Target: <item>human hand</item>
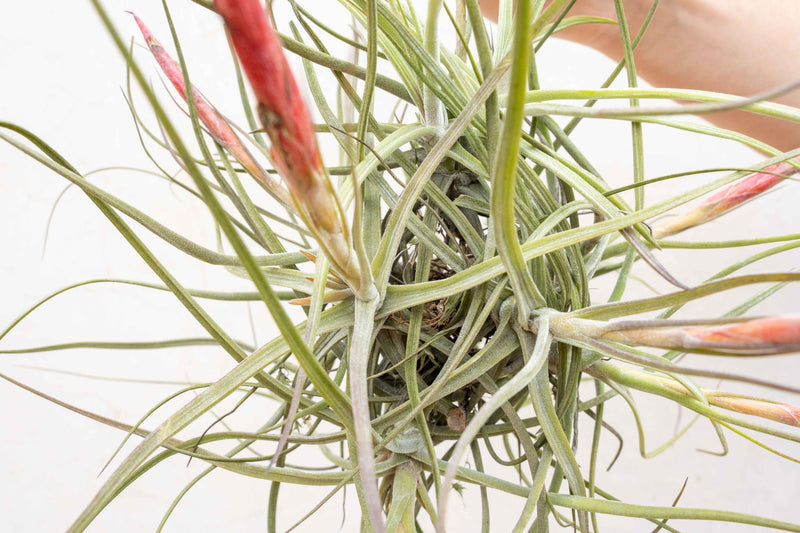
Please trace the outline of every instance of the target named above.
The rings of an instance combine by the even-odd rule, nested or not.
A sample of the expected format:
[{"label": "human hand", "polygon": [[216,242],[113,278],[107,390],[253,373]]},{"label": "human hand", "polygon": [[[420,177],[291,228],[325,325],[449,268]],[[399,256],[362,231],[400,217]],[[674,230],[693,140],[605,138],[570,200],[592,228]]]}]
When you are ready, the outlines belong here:
[{"label": "human hand", "polygon": [[[574,26],[556,32],[554,36],[572,41],[592,47],[612,57],[619,55],[621,50],[618,25],[595,23],[588,23]],[[617,15],[614,0],[577,0],[570,10],[567,16],[578,16],[595,17],[617,21]],[[627,0],[624,2],[625,16],[633,38],[643,24],[651,5],[651,0]],[[479,0],[482,13],[488,20],[497,21],[498,16],[499,0]],[[549,6],[552,2],[548,0],[544,6]]]},{"label": "human hand", "polygon": [[[635,49],[636,73],[654,86],[684,88],[749,96],[783,85],[796,78],[800,69],[800,57],[796,52],[796,29],[800,23],[800,2],[791,0],[661,0],[646,33]],[[783,150],[791,150],[800,146],[800,127],[795,123],[741,111],[729,111],[704,116],[713,124],[743,133]],[[618,24],[591,23],[570,27],[553,35],[592,47],[615,61],[623,59],[623,49]],[[577,0],[569,12],[568,16],[591,16],[617,20],[615,0]],[[623,0],[625,17],[632,40],[638,34],[655,0]],[[482,13],[490,20],[497,20],[499,0],[479,0]],[[777,97],[776,102],[800,108],[800,90]]]}]

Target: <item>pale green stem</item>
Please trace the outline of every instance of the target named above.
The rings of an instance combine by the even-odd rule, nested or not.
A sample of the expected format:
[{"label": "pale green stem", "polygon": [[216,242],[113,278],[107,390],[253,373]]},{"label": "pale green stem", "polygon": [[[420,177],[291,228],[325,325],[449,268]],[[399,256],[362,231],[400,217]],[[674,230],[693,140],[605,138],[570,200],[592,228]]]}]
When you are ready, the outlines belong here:
[{"label": "pale green stem", "polygon": [[465,63],[467,59],[467,50],[465,47],[470,42],[472,26],[467,23],[466,0],[458,0],[456,6],[456,13],[455,17],[457,30],[463,38],[463,40],[457,37],[454,49],[455,49],[455,55]]},{"label": "pale green stem", "polygon": [[513,4],[512,0],[498,0],[498,16],[493,59],[493,63],[497,64],[500,62],[507,50],[512,38],[512,22]]},{"label": "pale green stem", "polygon": [[[794,84],[749,98],[726,94],[695,90],[662,88],[654,89],[637,88],[633,89],[563,89],[530,91],[527,96],[526,113],[531,116],[548,115],[557,115],[581,117],[616,118],[631,120],[656,116],[700,114],[739,109],[795,122],[800,122],[800,109],[785,105],[763,101],[797,88]],[[623,108],[604,108],[600,109],[552,104],[548,105],[535,103],[550,100],[585,100],[616,99],[619,98],[637,98],[675,100],[686,100],[710,103],[688,104],[678,107],[674,106]]]},{"label": "pale green stem", "polygon": [[[547,366],[543,366],[532,380],[527,381],[532,404],[547,442],[551,448],[560,468],[567,479],[571,492],[583,496],[585,492],[585,484],[578,464],[559,420],[553,403],[548,376],[549,370]],[[548,345],[551,338],[549,331],[549,314],[545,313],[539,319],[537,338],[531,356],[531,361],[536,355],[536,349],[543,335],[542,330],[543,324],[547,324]],[[518,330],[518,334],[523,353],[528,349],[531,333],[523,330]],[[585,512],[578,512],[578,519],[581,531],[588,531],[588,517]]]},{"label": "pale green stem", "polygon": [[[304,341],[313,351],[314,341],[316,337],[318,321],[322,310],[323,297],[329,265],[328,260],[323,256],[319,256],[316,263],[314,290],[311,297],[311,304],[306,329],[304,333]],[[300,403],[301,398],[307,376],[301,367],[295,374],[295,383],[291,400],[286,415],[285,424],[280,436],[276,449],[270,462],[266,468],[267,473],[273,468],[281,455],[288,441]]]},{"label": "pale green stem", "polygon": [[[622,0],[615,0],[615,6],[623,48],[625,64],[629,88],[637,88],[637,77],[633,53],[633,47],[623,5]],[[641,123],[635,121],[631,123],[633,153],[634,157],[633,166],[635,184],[641,183],[644,179],[643,136]],[[641,209],[644,205],[644,187],[636,187],[635,192],[635,203],[636,209]],[[630,103],[633,108],[638,107],[639,103],[637,98],[631,98]]]},{"label": "pale green stem", "polygon": [[[367,66],[364,92],[359,112],[358,137],[361,141],[358,147],[358,163],[363,159],[367,137],[369,119],[371,115],[373,96],[377,71],[377,12],[375,0],[368,0],[367,5],[367,23],[368,35]],[[370,263],[364,243],[364,231],[363,204],[361,196],[361,190],[356,175],[352,172],[353,189],[355,205],[352,232],[353,245],[359,265],[360,277],[359,286],[366,289],[355,295],[360,299],[370,299],[376,297],[377,291],[374,285]]]},{"label": "pale green stem", "polygon": [[[484,79],[488,77],[494,67],[491,52],[489,39],[484,24],[477,0],[469,0],[467,5],[470,23],[474,29],[475,41],[482,73]],[[490,162],[493,161],[496,145],[499,135],[499,122],[500,116],[497,93],[493,92],[486,100],[486,109],[485,113],[486,119],[486,149]]]},{"label": "pale green stem", "polygon": [[543,493],[543,488],[548,474],[550,470],[549,466],[553,458],[553,453],[551,447],[547,445],[542,449],[542,455],[539,461],[539,467],[531,483],[530,491],[525,506],[524,510],[512,533],[523,533],[525,527],[530,519],[531,515],[535,508],[541,509],[543,502],[546,506],[546,497]]},{"label": "pale green stem", "polygon": [[[443,0],[429,0],[425,28],[425,35],[424,40],[425,48],[430,55],[434,62],[438,65],[440,56],[439,21]],[[438,131],[445,127],[445,121],[444,108],[443,104],[429,86],[425,85],[423,91],[423,97],[425,121],[427,125],[436,127]]]},{"label": "pale green stem", "polygon": [[800,532],[800,525],[792,524],[766,518],[726,511],[673,507],[664,507],[637,505],[620,502],[595,499],[571,495],[549,493],[548,498],[551,504],[566,507],[580,511],[652,519],[673,519],[718,521],[754,525],[768,528],[794,532]]},{"label": "pale green stem", "polygon": [[491,216],[494,221],[494,233],[498,252],[512,282],[517,302],[520,324],[527,324],[532,310],[544,304],[544,300],[534,283],[522,254],[515,218],[514,199],[522,124],[524,117],[524,100],[527,87],[527,70],[530,54],[530,27],[531,7],[529,2],[521,2],[516,7],[512,55],[512,65],[508,105],[507,107],[493,174],[493,186],[491,200]]},{"label": "pale green stem", "polygon": [[[529,384],[534,377],[542,371],[547,372],[546,364],[551,338],[549,331],[549,319],[546,314],[539,320],[536,341],[531,354],[523,368],[507,381],[481,408],[472,419],[457,442],[448,464],[438,501],[438,515],[436,527],[438,533],[444,533],[445,527],[448,494],[456,477],[458,465],[472,440],[477,436],[492,414],[519,391]],[[546,468],[546,464],[542,464],[540,468]]]},{"label": "pale green stem", "polygon": [[372,336],[376,310],[378,305],[378,297],[369,300],[355,299],[355,318],[350,349],[349,374],[358,463],[364,501],[372,527],[378,533],[386,533],[381,511],[382,507],[378,491],[375,463],[372,430],[368,399],[367,367],[372,345]]}]

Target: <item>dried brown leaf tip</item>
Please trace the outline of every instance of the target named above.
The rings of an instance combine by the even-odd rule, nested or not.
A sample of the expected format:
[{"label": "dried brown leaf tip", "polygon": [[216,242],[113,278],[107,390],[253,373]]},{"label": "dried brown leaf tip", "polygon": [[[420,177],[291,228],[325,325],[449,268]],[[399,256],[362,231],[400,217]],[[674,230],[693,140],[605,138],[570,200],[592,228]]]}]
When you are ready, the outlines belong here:
[{"label": "dried brown leaf tip", "polygon": [[676,234],[690,228],[712,220],[739,206],[776,185],[788,177],[798,172],[798,168],[789,162],[783,162],[767,168],[760,172],[752,174],[741,180],[725,187],[705,199],[697,206],[653,228],[653,234],[655,238],[662,238]]},{"label": "dried brown leaf tip", "polygon": [[[193,84],[191,90],[193,102],[198,118],[208,133],[236,159],[251,175],[258,179],[273,196],[285,205],[292,206],[291,199],[285,187],[259,164],[242,142],[229,123],[200,92]],[[183,99],[187,100],[184,75],[179,65],[166,51],[139,17],[132,12],[128,12],[133,16],[140,29],[149,49],[162,71]]]},{"label": "dried brown leaf tip", "polygon": [[280,41],[261,2],[257,0],[215,0],[216,9],[223,18],[242,66],[249,80],[258,103],[258,113],[264,129],[271,141],[271,156],[274,166],[285,180],[292,194],[296,207],[340,276],[359,294],[365,291],[358,261],[351,242],[343,210],[334,191],[329,177],[321,159],[309,112],[284,55]]},{"label": "dried brown leaf tip", "polygon": [[453,431],[462,432],[466,429],[466,410],[461,405],[448,411],[447,417],[446,421],[449,429]]}]

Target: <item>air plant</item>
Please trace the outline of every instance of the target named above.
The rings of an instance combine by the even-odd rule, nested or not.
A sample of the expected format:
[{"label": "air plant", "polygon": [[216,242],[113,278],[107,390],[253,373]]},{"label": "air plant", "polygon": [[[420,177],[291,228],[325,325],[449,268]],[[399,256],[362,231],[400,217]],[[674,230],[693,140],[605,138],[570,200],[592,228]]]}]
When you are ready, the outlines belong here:
[{"label": "air plant", "polygon": [[[592,118],[591,106],[543,105],[548,93],[537,86],[535,54],[561,26],[609,22],[569,16],[570,1],[518,3],[515,16],[502,18],[495,37],[488,35],[476,0],[454,1],[455,13],[447,12],[460,40],[452,52],[439,39],[443,2],[430,0],[424,25],[408,2],[341,0],[357,27],[353,40],[314,17],[311,3],[290,2],[295,15],[286,36],[258,0],[194,0],[199,8],[218,12],[255,102],[242,90],[244,111],[260,118],[241,128],[228,119],[195,87],[166,3],[173,43],[163,47],[140,18],[134,18],[152,57],[185,104],[194,139],[187,142],[142,70],[149,58],[133,56],[126,33],[114,27],[104,6],[92,1],[148,103],[159,129],[149,128],[139,109],[133,115],[151,143],[175,161],[186,180],[181,187],[203,201],[221,235],[215,251],[185,238],[91,182],[45,141],[21,126],[0,121],[0,138],[79,187],[152,269],[163,290],[170,291],[236,365],[153,429],[79,412],[142,438],[68,530],[83,531],[125,488],[159,462],[181,455],[269,484],[268,530],[275,531],[282,485],[331,485],[331,496],[352,484],[358,497],[363,532],[446,531],[457,490],[481,489],[483,531],[490,530],[491,488],[522,499],[513,531],[546,531],[556,523],[588,533],[601,530],[603,514],[637,517],[672,532],[668,519],[720,520],[798,532],[800,526],[750,514],[619,501],[601,488],[596,469],[603,431],[615,432],[603,417],[603,406],[619,395],[636,412],[633,392],[653,395],[692,411],[713,426],[723,443],[727,434],[748,439],[773,452],[758,435],[800,443],[800,407],[769,398],[770,391],[800,393],[792,378],[778,384],[747,374],[695,366],[690,352],[717,357],[753,357],[763,366],[774,355],[800,351],[799,315],[745,316],[755,305],[800,278],[794,271],[734,275],[743,267],[798,246],[795,234],[778,247],[738,261],[703,283],[688,287],[662,264],[668,237],[718,218],[781,182],[791,187],[799,152],[772,151],[763,163],[719,175],[704,184],[647,205],[643,197],[650,183],[636,176],[637,201],[631,207],[569,139],[580,118],[565,126],[556,115]],[[264,303],[279,333],[261,347],[244,346],[205,312],[199,298],[234,298],[218,291],[186,289],[122,217],[126,215],[179,250],[203,262],[222,265],[254,287],[240,299]],[[188,428],[230,395],[248,403],[256,392],[273,399],[274,414],[248,428],[192,434]],[[717,101],[715,111],[749,104],[749,109],[800,123],[800,109],[683,90],[681,100]],[[687,315],[682,307],[728,290],[768,284],[727,314],[708,307],[701,316]],[[670,291],[649,298],[623,299],[635,267],[662,277]],[[593,104],[611,91],[554,91],[551,98]],[[344,41],[365,57],[350,62],[329,54],[325,39]],[[329,134],[340,145],[340,165],[326,164],[317,138]],[[302,57],[312,101],[304,97],[286,54]],[[604,109],[601,117],[642,122],[649,110]],[[260,184],[279,203],[281,213],[268,212],[246,181]],[[338,104],[320,88],[317,75],[329,69],[338,83]],[[591,287],[604,279],[614,280],[612,293],[598,299]],[[390,114],[375,104],[378,94],[399,104]],[[640,88],[650,98],[669,100],[674,92]],[[590,465],[580,465],[574,448],[590,447]],[[588,440],[576,430],[585,417],[595,429]],[[740,385],[762,387],[767,398],[738,391]],[[702,133],[752,141],[709,126]],[[659,108],[662,124],[681,129],[681,124]],[[303,309],[305,321],[290,320],[287,308]],[[633,143],[637,169],[644,158],[640,142]],[[279,231],[264,222],[267,214],[283,222]],[[636,42],[622,30],[622,44],[629,52]],[[15,320],[0,339],[49,297]],[[714,254],[711,245],[691,247],[699,254]],[[315,470],[319,456],[329,462],[327,471]],[[218,440],[230,445],[226,453],[209,444]],[[498,445],[517,457],[501,459]],[[306,464],[302,451],[319,452]],[[487,467],[484,451],[497,463]]]}]

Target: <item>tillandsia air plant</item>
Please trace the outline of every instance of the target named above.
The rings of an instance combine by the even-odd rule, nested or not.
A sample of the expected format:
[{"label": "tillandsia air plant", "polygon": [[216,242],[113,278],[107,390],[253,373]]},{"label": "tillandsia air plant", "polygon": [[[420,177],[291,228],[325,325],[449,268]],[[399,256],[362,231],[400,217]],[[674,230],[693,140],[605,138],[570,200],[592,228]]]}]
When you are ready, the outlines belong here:
[{"label": "tillandsia air plant", "polygon": [[[776,356],[800,351],[799,311],[761,314],[758,305],[800,280],[795,270],[758,270],[761,261],[800,248],[800,234],[741,239],[716,222],[715,241],[677,241],[672,236],[721,218],[776,186],[793,187],[800,149],[785,152],[717,126],[695,127],[673,115],[737,109],[800,123],[800,108],[700,91],[636,88],[633,52],[648,24],[632,36],[625,22],[570,16],[570,0],[518,2],[501,2],[499,25],[490,31],[476,0],[338,0],[349,20],[333,28],[312,1],[194,0],[194,9],[217,13],[220,32],[208,37],[233,54],[236,71],[225,83],[239,98],[246,123],[236,124],[203,93],[202,81],[192,77],[194,60],[165,2],[161,24],[172,32],[158,37],[136,13],[125,30],[112,23],[108,5],[91,1],[129,70],[125,97],[154,173],[172,183],[171,195],[184,194],[203,203],[206,223],[217,229],[216,243],[197,243],[89,179],[52,140],[45,141],[23,125],[0,121],[0,138],[80,189],[147,265],[158,281],[93,280],[69,286],[35,303],[0,333],[3,354],[76,348],[74,344],[16,348],[3,346],[3,338],[52,298],[98,281],[134,285],[145,291],[168,291],[205,332],[205,337],[154,342],[84,342],[81,347],[155,350],[177,346],[212,346],[233,359],[233,369],[209,382],[183,385],[132,424],[77,407],[4,375],[7,381],[139,441],[126,457],[112,459],[102,486],[67,531],[85,531],[118,497],[160,465],[182,458],[207,466],[177,494],[155,530],[169,530],[169,518],[195,484],[216,469],[260,481],[265,489],[249,503],[263,514],[267,531],[337,530],[338,524],[313,522],[328,500],[345,498],[354,530],[379,532],[450,531],[465,512],[475,531],[608,531],[607,516],[627,516],[630,531],[702,531],[707,520],[797,532],[800,527],[746,508],[710,509],[682,505],[679,488],[659,502],[619,499],[604,487],[626,464],[600,465],[620,432],[604,413],[615,405],[629,408],[641,454],[647,458],[675,445],[693,424],[709,426],[725,451],[728,439],[740,440],[782,458],[790,470],[800,461],[800,385],[792,374],[775,383],[759,374]],[[540,87],[537,56],[563,28],[582,24],[616,24],[626,58],[599,88],[574,90]],[[756,147],[767,156],[753,165],[644,177],[646,122]],[[595,168],[572,133],[598,117],[632,123],[633,178],[625,185]],[[213,299],[266,307],[278,331],[269,342],[244,343],[205,310]],[[187,287],[168,266],[148,232],[202,265],[224,269],[248,290]],[[650,397],[694,416],[653,452],[645,446],[646,417],[635,400]],[[699,263],[722,248],[746,249],[700,283],[674,275],[669,256],[683,247]],[[281,513],[294,485],[328,488],[299,515]],[[256,404],[261,418],[229,419],[215,409],[220,403],[239,411]],[[665,179],[682,185],[657,200],[645,194]],[[729,293],[737,303],[730,309],[707,303]],[[778,486],[773,497],[797,502],[789,487]],[[649,296],[630,287],[644,278],[655,288]],[[630,88],[606,88],[625,70]],[[476,494],[480,505],[465,510],[458,500]],[[156,424],[154,412],[184,402]],[[353,50],[346,60],[329,51],[332,45]],[[321,76],[331,76],[336,91],[323,90]],[[166,83],[150,83],[153,68]],[[722,470],[736,458],[716,458]]]}]

